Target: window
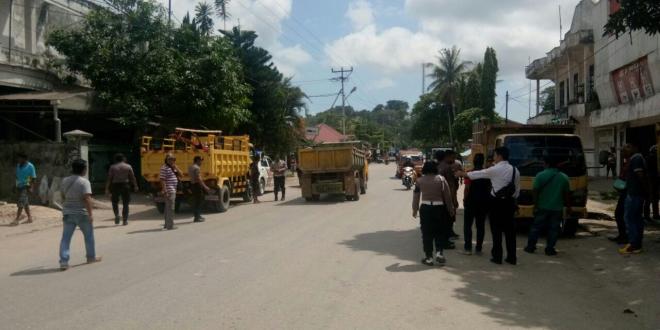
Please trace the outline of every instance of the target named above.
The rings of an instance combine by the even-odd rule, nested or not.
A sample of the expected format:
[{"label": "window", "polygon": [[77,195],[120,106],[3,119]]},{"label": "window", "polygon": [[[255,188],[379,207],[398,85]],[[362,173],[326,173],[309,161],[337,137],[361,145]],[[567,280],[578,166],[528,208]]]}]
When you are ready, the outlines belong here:
[{"label": "window", "polygon": [[595,69],[593,64],[589,66],[588,84],[587,88],[588,87],[586,96],[586,100],[588,101],[592,100],[594,89],[594,81]]},{"label": "window", "polygon": [[573,100],[574,100],[578,99],[580,95],[579,84],[579,74],[577,73],[575,73],[573,77]]},{"label": "window", "polygon": [[505,138],[504,146],[509,148],[510,152],[509,162],[518,168],[521,176],[534,176],[544,169],[544,158],[547,156],[557,156],[563,159],[559,166],[560,170],[570,177],[582,176],[586,174],[586,164],[582,146],[579,137],[573,136],[552,136],[530,135],[528,136],[510,136]]}]

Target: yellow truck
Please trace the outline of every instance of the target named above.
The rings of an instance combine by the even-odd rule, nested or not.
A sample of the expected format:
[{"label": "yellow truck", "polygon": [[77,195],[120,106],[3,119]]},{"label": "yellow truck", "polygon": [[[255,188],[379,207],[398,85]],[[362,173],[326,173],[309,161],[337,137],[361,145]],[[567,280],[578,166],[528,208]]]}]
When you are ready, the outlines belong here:
[{"label": "yellow truck", "polygon": [[479,122],[473,128],[473,143],[470,158],[474,157],[475,153],[482,153],[489,156],[494,148],[502,146],[507,147],[510,151],[509,162],[520,170],[520,195],[518,199],[519,210],[516,217],[521,219],[533,218],[534,208],[534,202],[532,184],[536,175],[544,169],[544,157],[548,155],[560,156],[563,160],[558,168],[569,177],[572,199],[572,214],[565,214],[564,233],[571,235],[577,230],[578,218],[586,218],[587,212],[588,182],[586,161],[580,136],[572,134],[574,130],[573,126],[523,125],[489,125]]},{"label": "yellow truck", "polygon": [[298,150],[299,167],[302,173],[301,180],[302,196],[308,201],[315,201],[320,199],[321,194],[344,194],[347,200],[358,201],[361,195],[366,193],[368,177],[368,163],[367,159],[369,151],[362,142],[343,142],[339,143],[320,144]]},{"label": "yellow truck", "polygon": [[201,175],[211,192],[205,195],[206,206],[216,212],[225,212],[229,207],[231,198],[239,197],[248,202],[252,199],[252,190],[249,184],[249,171],[252,151],[248,136],[222,136],[220,131],[187,129],[183,128],[176,128],[174,133],[165,138],[157,139],[150,136],[143,136],[141,140],[141,173],[151,189],[157,208],[161,214],[164,210],[164,199],[161,193],[161,183],[159,177],[160,169],[164,162],[166,154],[172,154],[178,159],[176,163],[183,175],[177,191],[176,210],[183,201],[188,201],[191,196],[191,187],[188,169],[192,164],[195,156],[201,156],[204,160],[201,167]]}]

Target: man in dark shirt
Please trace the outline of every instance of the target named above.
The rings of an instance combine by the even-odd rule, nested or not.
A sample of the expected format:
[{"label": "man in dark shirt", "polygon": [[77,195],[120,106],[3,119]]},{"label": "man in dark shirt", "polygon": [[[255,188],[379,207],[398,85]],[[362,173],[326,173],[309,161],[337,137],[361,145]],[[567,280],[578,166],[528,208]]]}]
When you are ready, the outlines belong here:
[{"label": "man in dark shirt", "polygon": [[629,164],[626,175],[626,182],[627,194],[625,202],[625,206],[624,217],[628,234],[629,244],[618,250],[622,254],[636,254],[642,252],[642,242],[644,226],[642,215],[644,199],[648,196],[647,166],[644,157],[639,153],[638,146],[634,143],[628,143],[624,148],[624,156],[630,157]]},{"label": "man in dark shirt", "polygon": [[122,203],[122,213],[123,225],[127,225],[129,210],[131,190],[138,191],[138,184],[132,168],[126,161],[126,157],[120,153],[114,156],[115,164],[112,165],[109,170],[106,186],[106,194],[111,196],[112,207],[115,217],[115,224],[119,224],[120,220],[119,211],[119,200],[121,197]]}]

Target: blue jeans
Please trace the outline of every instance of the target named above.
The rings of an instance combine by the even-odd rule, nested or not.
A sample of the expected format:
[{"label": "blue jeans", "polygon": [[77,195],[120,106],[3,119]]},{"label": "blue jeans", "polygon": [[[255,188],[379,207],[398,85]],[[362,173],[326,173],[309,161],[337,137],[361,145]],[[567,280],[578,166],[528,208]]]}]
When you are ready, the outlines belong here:
[{"label": "blue jeans", "polygon": [[535,250],[540,233],[544,228],[548,228],[547,238],[546,251],[554,250],[558,238],[563,215],[563,211],[539,210],[536,211],[534,222],[528,237],[527,247]]},{"label": "blue jeans", "polygon": [[625,206],[624,217],[628,234],[629,243],[631,244],[632,248],[639,249],[642,247],[642,242],[644,227],[644,221],[642,217],[644,198],[641,196],[636,196],[628,194],[625,201]]},{"label": "blue jeans", "polygon": [[90,223],[87,215],[64,215],[63,220],[63,232],[60,247],[60,265],[67,265],[70,257],[70,242],[77,226],[80,227],[84,237],[87,261],[92,260],[96,257],[95,250],[95,245],[93,229],[93,225]]}]

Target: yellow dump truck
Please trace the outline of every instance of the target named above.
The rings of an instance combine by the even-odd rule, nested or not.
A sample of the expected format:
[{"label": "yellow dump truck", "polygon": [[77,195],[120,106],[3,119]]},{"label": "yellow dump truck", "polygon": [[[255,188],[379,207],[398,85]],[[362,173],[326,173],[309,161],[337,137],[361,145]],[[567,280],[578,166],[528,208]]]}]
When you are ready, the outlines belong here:
[{"label": "yellow dump truck", "polygon": [[547,125],[487,125],[482,122],[476,122],[473,128],[473,143],[470,158],[479,153],[490,155],[494,148],[504,146],[510,150],[509,162],[520,170],[520,195],[518,199],[519,210],[515,217],[522,219],[528,219],[533,217],[534,207],[533,191],[532,187],[535,176],[544,169],[544,156],[551,156],[559,157],[563,159],[558,168],[569,177],[570,187],[572,195],[572,214],[565,214],[564,233],[571,235],[577,230],[578,219],[586,217],[587,213],[588,182],[586,162],[581,140],[579,136],[573,134],[573,126]]},{"label": "yellow dump truck", "polygon": [[301,149],[298,153],[299,167],[302,173],[301,180],[302,195],[307,201],[318,200],[322,194],[344,194],[347,200],[358,201],[361,195],[366,193],[368,177],[368,149],[360,142],[343,142],[339,143],[322,144]]},{"label": "yellow dump truck", "polygon": [[157,139],[150,136],[143,136],[141,140],[141,174],[149,184],[158,210],[162,213],[164,209],[164,199],[161,193],[161,183],[159,177],[160,169],[167,153],[174,155],[177,160],[176,164],[182,172],[182,178],[177,192],[176,207],[177,211],[181,202],[190,200],[191,195],[191,187],[188,169],[192,164],[195,156],[201,156],[204,160],[201,167],[201,175],[207,186],[211,188],[211,192],[205,195],[206,206],[216,212],[225,212],[229,207],[231,197],[239,197],[246,201],[250,201],[252,197],[252,192],[249,182],[249,168],[251,161],[251,147],[248,136],[222,136],[221,131],[199,130],[176,128],[174,133],[165,138]]}]

